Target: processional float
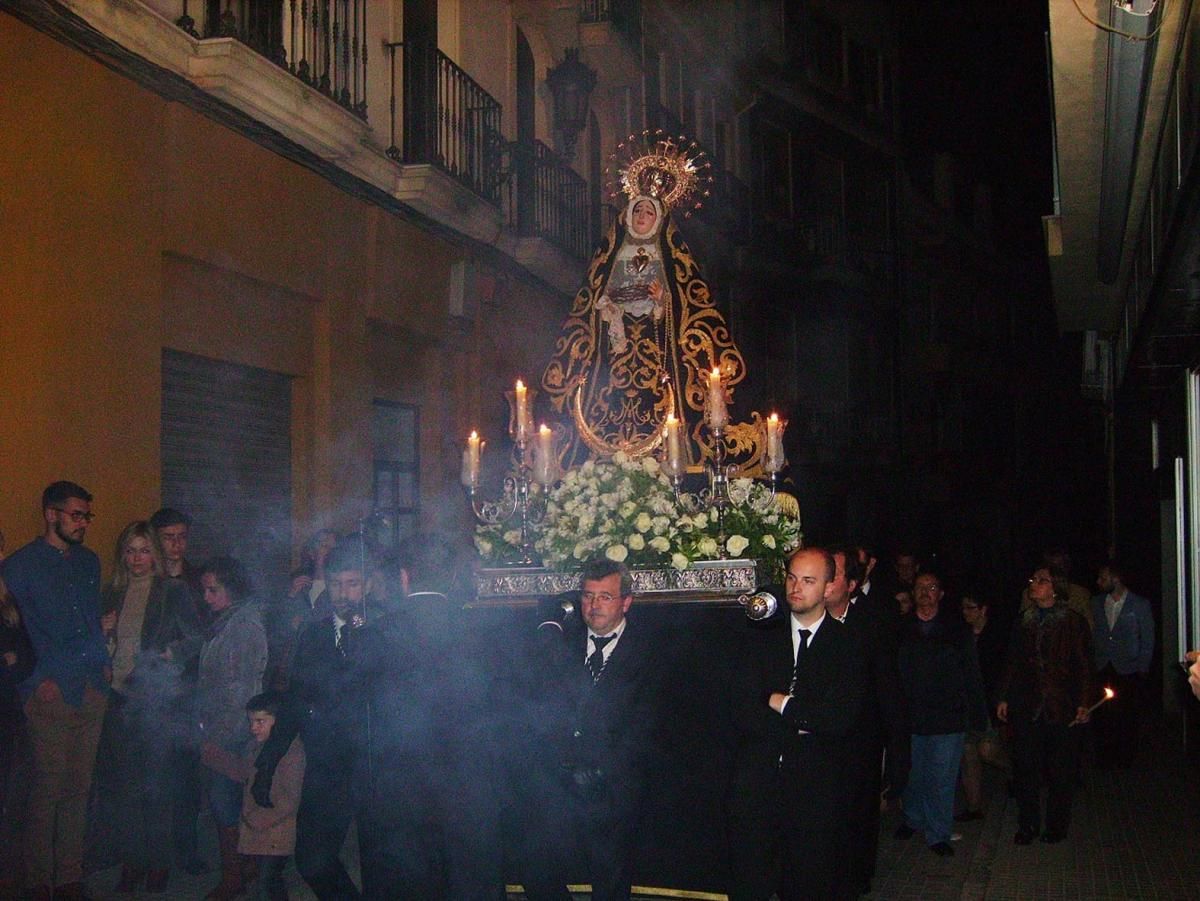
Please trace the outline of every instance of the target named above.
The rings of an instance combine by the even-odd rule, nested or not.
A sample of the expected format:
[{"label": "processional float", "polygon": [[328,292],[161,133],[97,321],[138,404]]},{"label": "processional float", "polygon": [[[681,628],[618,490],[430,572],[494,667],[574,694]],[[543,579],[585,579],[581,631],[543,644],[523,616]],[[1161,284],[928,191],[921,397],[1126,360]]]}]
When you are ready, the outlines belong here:
[{"label": "processional float", "polygon": [[741,598],[744,604],[759,582],[779,572],[786,555],[801,542],[799,511],[794,498],[778,490],[777,477],[786,464],[782,441],[787,422],[774,413],[764,419],[757,411],[745,422],[731,422],[729,408],[736,386],[746,378],[746,364],[674,219],[687,218],[710,196],[711,164],[695,143],[657,130],[630,137],[612,155],[608,172],[609,194],[623,206],[594,255],[539,382],[546,414],[535,431],[535,405],[540,392],[520,381],[507,393],[513,464],[499,496],[486,498],[479,482],[485,440],[473,431],[463,452],[462,481],[477,522],[476,545],[485,563],[477,578],[478,603],[551,595],[578,587],[578,566],[599,555],[630,564],[639,598]]}]

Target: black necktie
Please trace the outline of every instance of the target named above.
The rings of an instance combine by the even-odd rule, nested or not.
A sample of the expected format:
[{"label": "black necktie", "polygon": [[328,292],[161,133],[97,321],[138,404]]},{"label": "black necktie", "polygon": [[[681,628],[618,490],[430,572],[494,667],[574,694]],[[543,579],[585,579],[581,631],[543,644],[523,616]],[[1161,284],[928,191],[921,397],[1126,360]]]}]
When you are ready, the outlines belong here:
[{"label": "black necktie", "polygon": [[338,651],[345,657],[344,636],[345,623],[339,625],[335,623],[335,645]]},{"label": "black necktie", "polygon": [[801,662],[808,646],[808,641],[811,634],[810,630],[806,629],[799,629],[800,642],[797,648],[790,689],[788,693],[794,695],[797,683]]},{"label": "black necktie", "polygon": [[608,643],[616,638],[615,634],[604,637],[593,636],[592,639],[595,649],[588,659],[587,664],[592,676],[593,683],[597,682],[604,668],[605,664],[603,649]]}]

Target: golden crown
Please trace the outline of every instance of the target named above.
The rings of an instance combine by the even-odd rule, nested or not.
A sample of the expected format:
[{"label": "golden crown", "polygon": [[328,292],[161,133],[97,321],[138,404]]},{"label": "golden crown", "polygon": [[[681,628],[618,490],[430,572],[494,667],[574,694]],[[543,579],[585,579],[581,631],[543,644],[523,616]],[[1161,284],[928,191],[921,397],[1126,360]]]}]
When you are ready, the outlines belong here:
[{"label": "golden crown", "polygon": [[684,206],[694,199],[693,205],[682,213],[685,218],[703,205],[703,200],[710,195],[712,165],[703,149],[682,135],[673,138],[661,129],[647,130],[640,135],[631,135],[617,146],[610,158],[607,176],[610,198],[615,200],[623,193],[630,199],[640,196],[652,196],[670,210]]}]

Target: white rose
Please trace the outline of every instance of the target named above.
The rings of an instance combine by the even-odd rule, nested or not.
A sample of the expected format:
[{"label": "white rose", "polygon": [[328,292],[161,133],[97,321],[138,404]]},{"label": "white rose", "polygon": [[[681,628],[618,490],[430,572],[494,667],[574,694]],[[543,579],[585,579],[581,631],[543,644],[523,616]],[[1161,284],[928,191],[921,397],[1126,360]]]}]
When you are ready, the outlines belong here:
[{"label": "white rose", "polygon": [[485,539],[477,537],[475,541],[477,549],[482,556],[487,557],[491,555],[493,551],[493,546],[491,542]]},{"label": "white rose", "polygon": [[666,552],[670,547],[670,542],[665,536],[657,536],[649,541],[650,548],[660,552]]},{"label": "white rose", "polygon": [[770,534],[767,534],[762,537],[761,542],[764,546],[770,549],[776,549],[776,540],[774,536]]},{"label": "white rose", "polygon": [[642,535],[638,533],[631,534],[626,541],[629,549],[636,551],[642,550],[645,546],[646,542]]},{"label": "white rose", "polygon": [[627,518],[633,515],[637,509],[637,504],[631,500],[622,504],[619,511],[621,516]]},{"label": "white rose", "polygon": [[519,530],[509,530],[503,534],[503,540],[508,543],[515,546],[519,545],[521,538],[521,534]]},{"label": "white rose", "polygon": [[689,562],[687,557],[681,553],[677,552],[672,555],[671,566],[677,570],[683,570],[688,568]]},{"label": "white rose", "polygon": [[587,551],[586,543],[580,542],[574,546],[572,554],[575,559],[583,559]]},{"label": "white rose", "polygon": [[646,473],[654,475],[660,471],[660,464],[658,460],[650,456],[642,457],[642,468]]},{"label": "white rose", "polygon": [[716,540],[710,537],[705,537],[699,542],[698,547],[699,552],[707,558],[711,559],[716,555],[718,548]]},{"label": "white rose", "polygon": [[708,514],[704,511],[700,511],[694,515],[693,519],[694,525],[698,528],[704,528],[708,523]]},{"label": "white rose", "polygon": [[743,551],[747,548],[750,543],[748,539],[743,536],[735,534],[728,539],[726,543],[727,550],[736,557],[739,557]]},{"label": "white rose", "polygon": [[625,560],[628,554],[627,548],[622,544],[609,546],[605,552],[605,556],[609,559],[615,562],[621,562]]},{"label": "white rose", "polygon": [[653,517],[653,530],[656,535],[662,535],[667,529],[670,523],[669,519],[665,516],[659,516]]},{"label": "white rose", "polygon": [[618,451],[613,455],[612,460],[613,463],[619,466],[627,462],[628,458],[627,454],[623,451]]},{"label": "white rose", "polygon": [[634,524],[638,531],[644,533],[651,530],[653,524],[652,519],[648,513],[644,511],[638,514],[638,516]]}]

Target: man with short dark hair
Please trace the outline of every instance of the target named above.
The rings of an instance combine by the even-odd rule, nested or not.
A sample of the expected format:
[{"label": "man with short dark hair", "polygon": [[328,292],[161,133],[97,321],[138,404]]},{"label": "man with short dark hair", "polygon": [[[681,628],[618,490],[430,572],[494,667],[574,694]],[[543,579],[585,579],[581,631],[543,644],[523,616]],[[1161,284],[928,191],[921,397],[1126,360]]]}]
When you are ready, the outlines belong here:
[{"label": "man with short dark hair", "polygon": [[100,623],[100,563],[97,555],[82,545],[91,519],[92,494],[74,482],[60,481],[49,485],[41,495],[45,533],[7,558],[0,569],[4,581],[16,601],[36,655],[34,671],[21,685],[33,754],[33,779],[26,826],[26,868],[34,899],[85,898],[82,868],[87,802],[111,677],[110,661]]},{"label": "man with short dark hair", "polygon": [[189,563],[186,557],[192,521],[190,516],[174,508],[164,507],[152,514],[149,520],[162,551],[164,566],[168,577],[182,579],[190,584],[199,585],[199,571]]},{"label": "man with short dark hair", "polygon": [[361,657],[370,702],[371,730],[368,737],[366,777],[370,784],[359,827],[374,836],[372,853],[363,858],[363,897],[380,901],[482,901],[505,898],[498,823],[498,779],[494,759],[496,743],[492,728],[497,671],[494,636],[474,634],[462,622],[463,598],[455,593],[455,545],[444,536],[416,533],[400,543],[391,566],[392,593],[386,613],[364,627],[360,636],[368,645]]},{"label": "man with short dark hair", "polygon": [[908,704],[910,720],[911,769],[903,798],[904,820],[895,832],[896,838],[905,839],[920,831],[931,850],[939,856],[953,856],[952,838],[955,792],[966,733],[970,730],[982,731],[988,725],[986,703],[973,637],[958,611],[942,603],[944,592],[939,574],[928,570],[917,575],[914,585],[914,612],[903,621],[898,651],[899,685]]},{"label": "man with short dark hair", "polygon": [[[205,874],[209,868],[198,852],[197,822],[202,802],[203,773],[197,748],[182,745],[172,753],[175,779],[172,801],[172,836],[175,854],[180,868],[192,875]],[[196,621],[205,629],[213,617],[208,605],[204,603],[199,569],[186,560],[192,522],[191,517],[176,508],[163,507],[150,516],[149,521],[162,554],[166,577],[185,584]],[[196,663],[194,659],[183,675],[189,693],[183,703],[195,704]]]},{"label": "man with short dark hair", "polygon": [[622,564],[601,558],[585,564],[579,598],[580,619],[546,618],[539,627],[538,685],[531,686],[533,710],[528,762],[524,772],[526,895],[531,899],[570,899],[566,888],[569,864],[578,845],[587,848],[593,899],[608,901],[630,897],[636,833],[655,750],[653,746],[656,689],[656,672],[649,633],[626,617],[634,601],[630,571]]},{"label": "man with short dark hair", "polygon": [[[881,797],[885,789],[887,798],[897,798],[907,778],[909,739],[905,703],[896,690],[898,679],[894,625],[885,622],[869,602],[855,596],[861,574],[856,547],[836,546],[828,548],[835,562],[835,577],[825,605],[829,615],[843,623],[859,641],[864,652],[860,662],[866,672],[867,691],[844,755],[849,787],[847,803],[848,837],[843,871],[839,875],[837,898],[852,898],[869,893],[877,856]],[[883,768],[885,745],[887,749],[886,773]]]},{"label": "man with short dark hair", "polygon": [[[306,626],[299,635],[291,676],[290,697],[301,717],[300,732],[306,751],[307,765],[297,818],[296,867],[320,901],[344,901],[361,896],[339,857],[352,820],[358,817],[365,787],[363,768],[368,726],[366,688],[359,659],[363,643],[357,634],[367,619],[373,564],[360,539],[344,539],[330,551],[325,567],[331,614]],[[369,857],[371,836],[359,829],[360,849]],[[291,742],[283,729],[277,740]]]},{"label": "man with short dark hair", "polygon": [[823,548],[805,548],[794,553],[788,561],[785,587],[790,614],[753,625],[734,682],[734,715],[739,744],[728,802],[733,880],[730,901],[765,901],[777,893],[781,901],[835,897],[835,885],[846,844],[846,805],[848,772],[842,763],[851,731],[858,718],[867,684],[862,647],[846,626],[827,613],[825,606],[833,592],[837,563]]},{"label": "man with short dark hair", "polygon": [[1093,645],[1097,675],[1100,683],[1114,690],[1114,697],[1109,703],[1097,709],[1093,718],[1096,738],[1097,763],[1100,768],[1130,768],[1137,751],[1141,709],[1147,701],[1145,688],[1155,648],[1155,625],[1149,600],[1126,588],[1122,567],[1111,560],[1100,569],[1096,585],[1100,592],[1092,599]]}]

